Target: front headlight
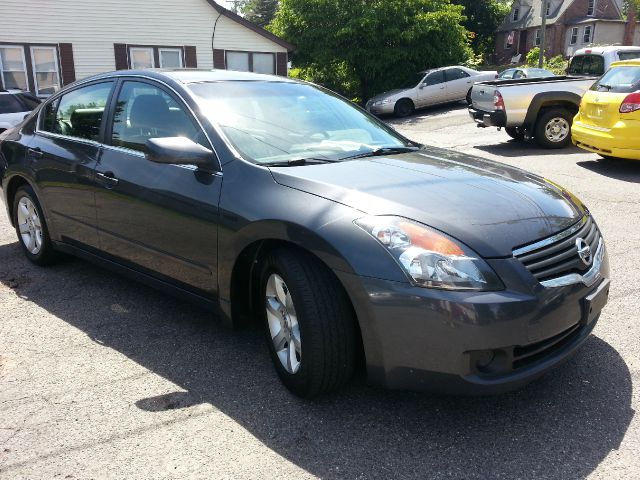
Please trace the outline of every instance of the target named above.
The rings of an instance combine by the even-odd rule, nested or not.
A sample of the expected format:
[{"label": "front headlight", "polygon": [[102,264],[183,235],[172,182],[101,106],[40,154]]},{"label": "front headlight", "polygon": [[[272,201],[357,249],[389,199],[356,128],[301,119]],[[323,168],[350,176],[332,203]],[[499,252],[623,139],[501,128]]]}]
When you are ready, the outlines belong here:
[{"label": "front headlight", "polygon": [[385,99],[383,100],[377,101],[373,103],[373,106],[380,106],[385,105],[390,103],[392,101],[389,99]]},{"label": "front headlight", "polygon": [[372,216],[355,220],[356,224],[367,232],[383,245],[415,284],[422,287],[455,290],[477,290],[488,291],[503,290],[504,286],[490,266],[469,248],[441,232],[405,218],[390,216]]}]

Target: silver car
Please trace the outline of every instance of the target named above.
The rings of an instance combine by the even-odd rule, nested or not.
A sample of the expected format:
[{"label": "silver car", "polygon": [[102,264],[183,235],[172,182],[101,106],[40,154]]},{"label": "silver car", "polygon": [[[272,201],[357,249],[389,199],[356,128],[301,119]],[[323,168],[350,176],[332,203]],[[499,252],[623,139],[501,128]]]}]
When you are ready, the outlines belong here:
[{"label": "silver car", "polygon": [[471,89],[474,83],[489,80],[494,80],[497,76],[497,71],[478,71],[462,66],[451,66],[419,72],[410,78],[401,88],[380,94],[369,100],[366,104],[366,109],[375,115],[386,114],[394,114],[399,117],[405,117],[412,114],[417,108],[465,100],[469,103]]}]

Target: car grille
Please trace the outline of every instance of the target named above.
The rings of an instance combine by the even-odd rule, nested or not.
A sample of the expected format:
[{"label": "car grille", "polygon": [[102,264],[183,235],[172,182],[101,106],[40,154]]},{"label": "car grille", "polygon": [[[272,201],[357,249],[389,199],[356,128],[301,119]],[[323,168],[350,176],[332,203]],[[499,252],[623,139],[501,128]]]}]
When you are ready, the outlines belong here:
[{"label": "car grille", "polygon": [[581,333],[581,324],[578,323],[558,334],[545,340],[524,346],[516,346],[513,351],[513,369],[516,370],[520,368],[526,367],[552,354],[566,345],[572,342],[575,337]]},{"label": "car grille", "polygon": [[600,241],[601,235],[592,217],[588,214],[578,224],[548,239],[514,250],[514,257],[521,261],[537,280],[541,282],[573,273],[582,274],[590,268],[579,258],[576,240],[581,237],[591,248],[592,256],[595,256]]}]

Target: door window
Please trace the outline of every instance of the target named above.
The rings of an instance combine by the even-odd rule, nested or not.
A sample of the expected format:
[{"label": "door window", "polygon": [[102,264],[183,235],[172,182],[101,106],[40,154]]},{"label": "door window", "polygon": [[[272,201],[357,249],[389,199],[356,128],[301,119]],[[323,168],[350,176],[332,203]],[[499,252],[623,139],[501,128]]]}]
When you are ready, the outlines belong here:
[{"label": "door window", "polygon": [[500,74],[500,79],[512,79],[514,74],[514,70],[513,69],[510,69],[506,70]]},{"label": "door window", "polygon": [[447,82],[461,79],[466,78],[470,76],[468,73],[461,69],[457,68],[446,69],[445,74],[446,80]]},{"label": "door window", "polygon": [[440,71],[433,72],[428,75],[425,83],[429,86],[435,85],[439,84],[444,83],[445,80],[444,71],[440,70]]},{"label": "door window", "polygon": [[181,136],[186,137],[209,148],[203,132],[194,122],[182,106],[174,98],[158,87],[143,82],[127,81],[123,85],[118,96],[114,115],[112,133],[112,144],[146,153],[146,140],[153,138],[172,137]]},{"label": "door window", "polygon": [[104,82],[76,89],[64,95],[55,101],[47,104],[43,112],[42,122],[40,128],[44,131],[72,137],[97,141],[99,140],[102,117],[114,82]]}]

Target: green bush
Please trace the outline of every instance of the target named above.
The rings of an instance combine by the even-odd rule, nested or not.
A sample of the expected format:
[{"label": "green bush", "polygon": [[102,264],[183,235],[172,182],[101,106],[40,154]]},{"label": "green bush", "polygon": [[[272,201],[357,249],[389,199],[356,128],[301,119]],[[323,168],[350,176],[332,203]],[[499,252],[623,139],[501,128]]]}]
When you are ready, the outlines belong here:
[{"label": "green bush", "polygon": [[[562,55],[558,55],[549,59],[545,57],[543,65],[547,69],[551,71],[557,75],[561,75],[565,74],[567,63]],[[536,47],[531,49],[526,56],[526,65],[532,67],[536,67],[539,65],[540,47]]]}]

